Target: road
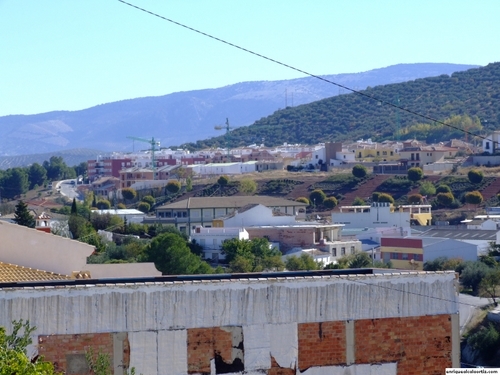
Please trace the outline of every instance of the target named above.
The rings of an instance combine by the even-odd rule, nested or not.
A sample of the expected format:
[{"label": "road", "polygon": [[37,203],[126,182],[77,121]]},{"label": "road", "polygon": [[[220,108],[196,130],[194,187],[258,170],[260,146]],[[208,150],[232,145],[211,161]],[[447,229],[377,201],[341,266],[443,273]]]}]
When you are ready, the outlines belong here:
[{"label": "road", "polygon": [[476,309],[490,304],[492,302],[486,298],[475,297],[465,294],[460,294],[459,297],[460,306],[459,304],[460,328],[460,333],[463,334],[464,329],[469,322],[473,315]]},{"label": "road", "polygon": [[[83,201],[83,197],[77,189],[76,179],[70,179],[68,180],[64,180],[57,182],[56,187],[59,191],[60,191],[61,195],[65,196],[72,200],[74,197],[78,201]],[[74,181],[74,184],[71,182]]]}]

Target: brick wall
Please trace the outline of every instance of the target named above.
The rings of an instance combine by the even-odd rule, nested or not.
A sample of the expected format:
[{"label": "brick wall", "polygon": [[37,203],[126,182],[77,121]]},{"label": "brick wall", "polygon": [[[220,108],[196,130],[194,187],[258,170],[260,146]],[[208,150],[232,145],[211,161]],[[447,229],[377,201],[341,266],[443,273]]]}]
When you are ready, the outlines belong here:
[{"label": "brick wall", "polygon": [[[451,315],[426,316],[397,318],[368,319],[349,321],[334,321],[297,324],[296,339],[280,342],[279,346],[265,347],[265,337],[253,337],[248,347],[262,346],[261,355],[266,360],[260,361],[263,365],[258,370],[269,375],[294,375],[297,368],[301,373],[316,367],[318,374],[331,372],[333,366],[358,366],[374,364],[393,363],[397,368],[397,374],[407,375],[442,374],[445,368],[452,367]],[[195,328],[187,329],[185,342],[175,341],[175,346],[187,352],[185,368],[188,374],[216,374],[239,373],[245,371],[245,348],[244,333],[247,328],[239,326],[226,326],[222,327]],[[66,374],[87,374],[83,370],[79,372],[74,370],[80,356],[90,347],[109,355],[113,363],[113,348],[117,346],[116,334],[104,333],[98,334],[62,335],[39,336],[39,352],[46,360],[54,362],[58,370],[66,371]],[[273,355],[293,350],[294,346],[298,349],[297,363],[280,366]],[[123,341],[123,362],[128,367],[130,351],[126,337]],[[76,363],[71,371],[70,361]]]},{"label": "brick wall", "polygon": [[[117,340],[117,335],[112,333],[90,333],[88,334],[50,335],[42,335],[38,336],[38,353],[43,356],[45,360],[54,363],[55,367],[57,371],[62,371],[67,374],[82,375],[88,375],[88,367],[85,358],[85,354],[91,347],[95,355],[102,353],[109,356],[112,368],[115,360],[113,353]],[[125,334],[120,334],[125,338],[120,340],[123,350],[123,354],[122,358],[117,358],[118,362],[127,369],[129,362],[130,352],[128,340]]]},{"label": "brick wall", "polygon": [[427,374],[442,374],[445,367],[452,367],[451,317],[447,315],[436,315],[434,316],[426,316],[399,318],[391,318],[355,321],[355,353],[356,363],[398,362],[398,374],[414,375]]},{"label": "brick wall", "polygon": [[298,367],[301,372],[311,367],[316,367],[346,364],[346,336],[345,323],[341,321],[336,322],[306,323],[298,324]]}]

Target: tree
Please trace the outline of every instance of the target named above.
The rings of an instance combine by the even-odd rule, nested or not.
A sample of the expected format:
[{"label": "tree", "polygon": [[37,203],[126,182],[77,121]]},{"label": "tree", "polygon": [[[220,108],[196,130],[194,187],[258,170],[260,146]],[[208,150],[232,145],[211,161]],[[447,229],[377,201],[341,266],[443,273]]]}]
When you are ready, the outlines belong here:
[{"label": "tree", "polygon": [[482,262],[474,261],[463,262],[462,270],[460,274],[460,278],[462,285],[466,288],[472,289],[474,295],[478,295],[479,290],[479,286],[482,280],[492,269]]},{"label": "tree", "polygon": [[438,193],[436,197],[437,202],[441,205],[445,207],[446,207],[450,206],[453,202],[454,201],[454,197],[452,193],[450,192],[446,193]]},{"label": "tree", "polygon": [[366,203],[362,198],[358,197],[356,197],[353,202],[352,205],[355,206],[361,206],[366,205]]},{"label": "tree", "polygon": [[394,203],[394,199],[390,194],[386,193],[380,193],[378,196],[378,202],[383,202]]},{"label": "tree", "polygon": [[423,181],[420,186],[419,193],[423,196],[428,196],[435,195],[436,193],[436,189],[432,182],[428,181]]},{"label": "tree", "polygon": [[423,266],[423,271],[437,271],[452,270],[456,270],[459,265],[463,263],[462,259],[455,258],[439,257],[432,260],[426,261]]},{"label": "tree", "polygon": [[354,177],[359,178],[364,178],[367,174],[367,168],[359,163],[352,168],[352,173]]},{"label": "tree", "polygon": [[436,189],[436,193],[452,193],[452,192],[449,186],[445,184],[440,184]]},{"label": "tree", "polygon": [[77,214],[72,214],[68,220],[68,224],[70,232],[71,232],[74,239],[79,239],[83,237],[86,237],[95,233],[95,231],[92,226],[92,225],[88,220],[81,216]]},{"label": "tree", "polygon": [[52,181],[60,180],[65,179],[74,178],[76,177],[76,173],[74,169],[67,166],[62,157],[52,156],[49,161],[44,161],[43,166],[47,172],[47,178]]},{"label": "tree", "polygon": [[295,200],[298,202],[301,202],[306,204],[309,205],[310,205],[310,202],[308,198],[304,197],[299,197]]},{"label": "tree", "polygon": [[188,192],[192,191],[193,187],[192,183],[192,179],[191,177],[187,177],[186,182],[186,191]]},{"label": "tree", "polygon": [[378,202],[378,201],[380,194],[383,194],[379,192],[377,192],[376,191],[372,193],[372,201],[374,202]]},{"label": "tree", "polygon": [[150,211],[151,207],[150,207],[149,203],[143,201],[139,203],[137,207],[138,210],[144,213],[148,213]]},{"label": "tree", "polygon": [[497,299],[500,295],[500,269],[494,269],[487,273],[481,281],[479,285],[479,292],[480,296],[484,297],[491,298],[495,306],[498,306]]},{"label": "tree", "polygon": [[423,172],[421,168],[417,167],[411,167],[407,172],[408,179],[413,182],[415,182],[420,181],[423,177]]},{"label": "tree", "polygon": [[291,256],[286,259],[285,264],[286,269],[290,271],[305,270],[316,270],[320,268],[318,263],[313,259],[313,257],[306,253],[302,253],[299,257],[295,256]]},{"label": "tree", "polygon": [[357,252],[359,253],[352,254],[348,256],[349,259],[348,264],[348,268],[366,268],[371,266],[372,262],[372,261],[369,255],[365,252]]},{"label": "tree", "polygon": [[181,183],[178,181],[169,181],[166,186],[166,190],[171,194],[175,194],[179,192],[181,188]]},{"label": "tree", "polygon": [[173,233],[164,233],[154,238],[146,248],[144,254],[144,261],[154,262],[157,269],[165,275],[198,274],[206,274],[212,271],[211,267],[199,257],[191,252],[187,244],[185,239],[180,236]]},{"label": "tree", "polygon": [[478,191],[473,191],[465,194],[465,202],[469,204],[471,204],[478,205],[482,203],[483,199],[483,198],[482,194]]},{"label": "tree", "polygon": [[22,168],[13,168],[8,170],[7,170],[5,174],[2,179],[1,184],[3,188],[3,197],[8,198],[14,198],[21,195],[27,193],[29,186],[28,173]]},{"label": "tree", "polygon": [[281,253],[276,248],[270,248],[270,245],[267,239],[263,238],[255,238],[251,240],[247,240],[231,239],[224,242],[222,248],[224,254],[227,262],[229,263],[230,267],[233,272],[260,272],[266,270],[280,270],[284,268],[284,264],[281,260]]},{"label": "tree", "polygon": [[155,203],[155,198],[153,196],[149,195],[145,196],[140,200],[143,202],[145,202],[149,204],[151,208]]},{"label": "tree", "polygon": [[97,203],[97,208],[101,210],[110,209],[111,207],[111,202],[109,200],[105,199],[100,199]]},{"label": "tree", "polygon": [[71,214],[77,214],[78,210],[77,209],[76,198],[73,198],[71,209]]},{"label": "tree", "polygon": [[249,178],[245,178],[240,181],[239,190],[242,193],[246,195],[251,195],[255,193],[257,189],[257,183],[253,180]]},{"label": "tree", "polygon": [[27,204],[23,201],[21,199],[15,207],[14,218],[13,220],[16,224],[28,227],[30,228],[34,228],[36,223],[35,219],[28,209],[28,208]]},{"label": "tree", "polygon": [[217,183],[219,185],[222,187],[227,186],[229,182],[229,177],[225,175],[223,175],[218,178]]},{"label": "tree", "polygon": [[42,186],[45,184],[47,177],[47,171],[41,165],[37,163],[33,163],[30,167],[28,172],[29,186],[30,189],[33,189],[35,185]]},{"label": "tree", "polygon": [[31,334],[35,331],[36,327],[31,327],[28,321],[19,320],[21,321],[13,321],[13,332],[9,335],[7,335],[4,327],[0,327],[0,375],[56,375],[53,364],[49,362],[44,361],[42,357],[37,357],[29,358],[27,354],[27,347],[32,344]]},{"label": "tree", "polygon": [[419,204],[421,203],[423,199],[422,195],[417,193],[418,194],[413,194],[408,196],[408,202],[411,204]]},{"label": "tree", "polygon": [[137,193],[135,189],[131,188],[123,188],[121,191],[121,193],[123,197],[126,201],[130,201],[134,200],[137,196]]},{"label": "tree", "polygon": [[326,198],[326,194],[320,189],[314,189],[316,190],[312,191],[309,198],[310,202],[313,202],[314,205],[321,205]]},{"label": "tree", "polygon": [[473,184],[477,184],[481,183],[484,177],[483,172],[479,170],[471,169],[468,173],[468,177],[469,181]]},{"label": "tree", "polygon": [[336,207],[338,204],[338,202],[336,198],[334,197],[328,197],[323,201],[323,205],[328,209],[332,209]]}]

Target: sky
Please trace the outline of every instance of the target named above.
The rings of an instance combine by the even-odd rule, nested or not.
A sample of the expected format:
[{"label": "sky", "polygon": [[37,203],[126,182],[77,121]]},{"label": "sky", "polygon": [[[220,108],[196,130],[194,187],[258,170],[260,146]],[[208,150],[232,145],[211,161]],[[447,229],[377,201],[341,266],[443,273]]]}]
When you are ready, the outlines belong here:
[{"label": "sky", "polygon": [[[59,110],[79,110],[106,103],[133,98],[164,95],[175,92],[221,87],[240,82],[300,78],[304,74],[253,55],[134,8],[117,0],[0,0],[0,116],[15,114],[33,114]],[[500,1],[496,0],[376,0],[163,0],[126,0],[131,3],[159,15],[312,74],[319,75],[362,72],[395,64],[433,62],[486,65],[500,60],[499,36],[500,32]]]}]

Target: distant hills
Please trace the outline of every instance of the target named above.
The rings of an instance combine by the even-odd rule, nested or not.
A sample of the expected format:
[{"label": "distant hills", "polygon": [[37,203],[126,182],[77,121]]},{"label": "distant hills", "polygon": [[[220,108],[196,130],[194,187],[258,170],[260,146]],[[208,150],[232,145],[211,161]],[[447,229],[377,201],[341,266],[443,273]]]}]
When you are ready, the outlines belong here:
[{"label": "distant hills", "polygon": [[[283,122],[285,117],[299,121],[305,120],[296,115],[305,104],[347,93],[335,86],[314,78],[307,77],[293,80],[248,82],[240,83],[220,88],[175,93],[163,96],[132,99],[100,105],[79,111],[58,111],[32,115],[14,115],[0,117],[0,156],[10,156],[32,154],[56,153],[71,149],[90,149],[103,151],[132,151],[133,143],[127,136],[160,139],[162,146],[180,145],[189,142],[207,139],[223,133],[214,130],[214,125],[222,125],[228,117],[232,126],[239,127],[257,122],[255,126],[267,126],[278,118],[266,116],[276,112],[275,116],[284,116],[278,121]],[[289,142],[315,140],[326,134],[331,138],[351,130],[364,121],[361,117],[365,115],[366,111],[357,112],[362,105],[357,98],[346,95],[341,95],[338,102],[331,102],[336,111],[310,113],[312,123],[322,124],[314,133],[318,137],[302,137],[300,129],[294,134],[283,136],[266,131],[266,135],[259,136],[253,135],[246,139],[245,131],[239,134],[239,143],[249,144],[258,141],[264,136],[267,144],[275,144],[284,140]],[[446,75],[476,67],[469,65],[427,63],[423,64],[402,64],[361,73],[330,75],[325,78],[359,90],[370,87],[374,90],[380,90],[378,86],[416,80],[420,82],[419,78]],[[348,123],[341,114],[344,103],[357,102],[358,108],[345,104],[348,115]],[[404,104],[408,104],[411,97],[398,89]],[[135,149],[147,148],[148,144],[135,142]],[[333,128],[325,133],[324,124],[332,124]],[[309,111],[313,111],[324,104],[311,105]],[[392,115],[387,111],[385,121],[390,121]],[[386,94],[386,99],[393,100],[393,94]],[[286,106],[290,107],[283,112],[276,111]],[[355,133],[363,136],[369,133],[360,131]],[[298,123],[285,131],[293,131]],[[437,78],[440,83],[446,78]]]},{"label": "distant hills", "polygon": [[[442,75],[400,83],[366,88],[363,93],[379,100],[372,100],[357,94],[342,95],[299,106],[286,108],[257,121],[253,125],[236,129],[231,132],[231,147],[260,142],[263,137],[266,145],[277,145],[286,142],[312,144],[327,141],[339,141],[371,138],[377,141],[396,138],[398,133],[410,137],[414,136],[417,130],[422,129],[422,139],[433,142],[451,138],[463,138],[463,131],[449,131],[449,127],[437,125],[432,121],[396,108],[392,105],[397,103],[404,108],[439,121],[447,121],[453,117],[472,119],[471,123],[480,122],[483,127],[483,135],[492,130],[500,130],[500,63],[492,63],[487,66],[454,73],[450,76]],[[224,137],[220,136],[190,144],[191,148],[201,148],[226,144]],[[433,127],[440,127],[439,131],[434,131]],[[468,128],[464,124],[461,129]]]}]

